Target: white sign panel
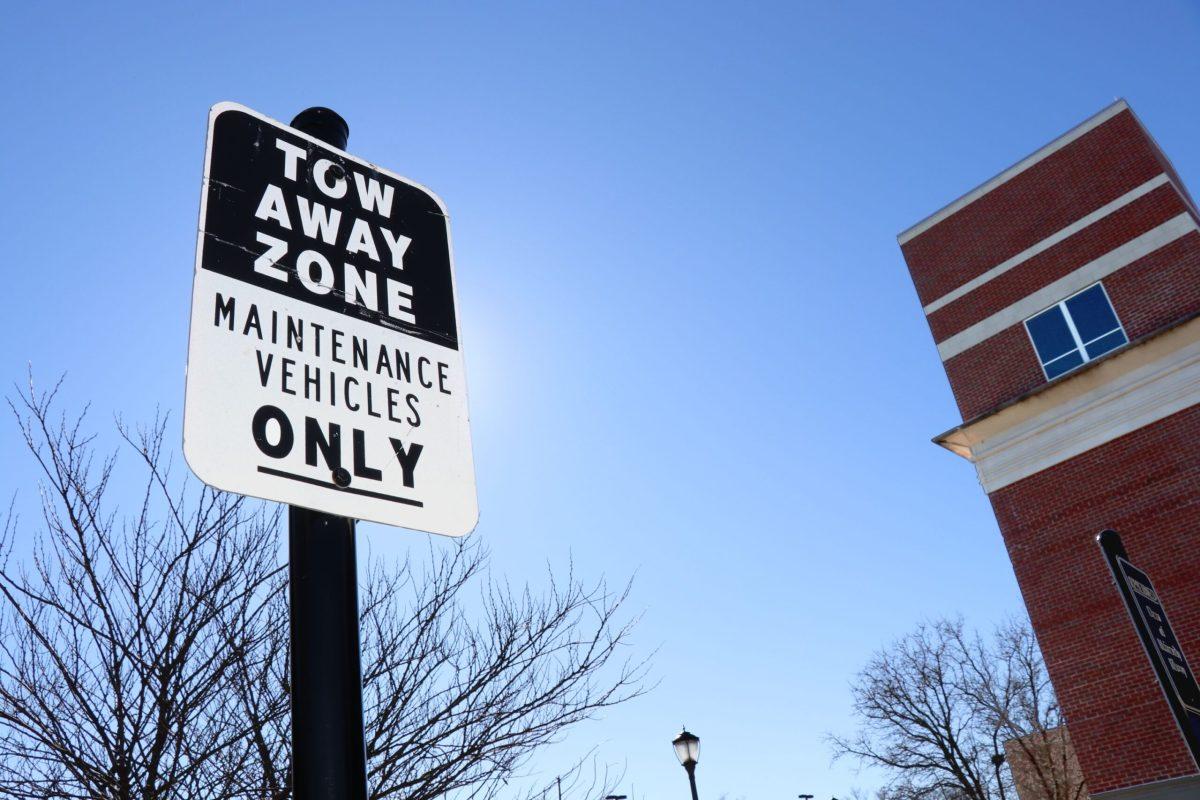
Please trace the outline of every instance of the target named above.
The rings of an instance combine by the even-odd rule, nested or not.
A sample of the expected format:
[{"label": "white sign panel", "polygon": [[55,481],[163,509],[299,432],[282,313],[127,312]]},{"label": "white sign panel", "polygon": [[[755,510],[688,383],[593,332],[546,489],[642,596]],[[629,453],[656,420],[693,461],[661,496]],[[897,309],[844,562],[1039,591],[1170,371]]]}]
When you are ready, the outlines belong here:
[{"label": "white sign panel", "polygon": [[447,216],[441,201],[426,189],[240,105],[222,102],[210,112],[193,293],[184,424],[184,454],[199,479],[217,488],[344,516],[448,535],[471,532],[478,516]]}]

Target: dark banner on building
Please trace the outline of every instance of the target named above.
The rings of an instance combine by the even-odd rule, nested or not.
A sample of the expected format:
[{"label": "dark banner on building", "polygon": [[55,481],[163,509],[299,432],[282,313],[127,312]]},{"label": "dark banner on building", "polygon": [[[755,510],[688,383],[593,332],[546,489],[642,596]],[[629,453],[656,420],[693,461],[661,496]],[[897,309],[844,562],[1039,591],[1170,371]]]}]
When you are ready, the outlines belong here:
[{"label": "dark banner on building", "polygon": [[1107,530],[1096,536],[1131,618],[1194,760],[1200,767],[1200,686],[1184,655],[1178,639],[1169,622],[1164,606],[1148,575],[1130,562],[1119,535],[1114,530]]}]

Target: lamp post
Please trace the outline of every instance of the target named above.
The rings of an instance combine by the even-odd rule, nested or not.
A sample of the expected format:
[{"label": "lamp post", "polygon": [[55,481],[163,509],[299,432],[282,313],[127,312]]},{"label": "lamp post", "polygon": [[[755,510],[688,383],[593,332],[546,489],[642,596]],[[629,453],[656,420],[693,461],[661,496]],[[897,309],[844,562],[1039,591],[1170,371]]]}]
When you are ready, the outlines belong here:
[{"label": "lamp post", "polygon": [[698,800],[698,796],[695,778],[695,768],[697,763],[699,751],[699,738],[685,729],[672,741],[678,759],[687,772],[689,778],[692,800]]}]

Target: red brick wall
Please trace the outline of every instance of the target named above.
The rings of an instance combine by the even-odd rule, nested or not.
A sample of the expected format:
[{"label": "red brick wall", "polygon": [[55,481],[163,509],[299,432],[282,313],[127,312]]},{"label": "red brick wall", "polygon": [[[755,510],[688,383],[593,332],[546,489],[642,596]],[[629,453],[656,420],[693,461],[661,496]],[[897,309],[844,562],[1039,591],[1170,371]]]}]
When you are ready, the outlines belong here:
[{"label": "red brick wall", "polygon": [[1160,164],[1161,169],[1170,177],[1195,213],[1196,209],[1196,203],[1170,161],[1149,132],[1142,128],[1144,133],[1150,140],[1156,158]]},{"label": "red brick wall", "polygon": [[1163,172],[1158,150],[1129,111],[1125,110],[901,246],[923,306]]},{"label": "red brick wall", "polygon": [[1196,406],[997,491],[990,496],[1019,583],[1067,721],[1091,793],[1192,774],[1196,771],[1093,537],[1107,526],[1120,531],[1133,562],[1148,571],[1161,595],[1192,666],[1200,667],[1200,595],[1196,581],[1200,566],[1200,461],[1194,445],[1200,438],[1200,406]]},{"label": "red brick wall", "polygon": [[1115,310],[1131,339],[1156,330],[1200,309],[1200,232],[1191,232],[1173,243],[1105,279],[1104,284]]},{"label": "red brick wall", "polygon": [[1183,198],[1168,183],[1127,206],[1094,223],[1073,236],[1013,268],[966,295],[929,315],[928,319],[935,342],[940,342],[1113,250],[1187,210]]},{"label": "red brick wall", "polygon": [[[1119,270],[1102,281],[1130,340],[1150,333],[1200,310],[1200,233],[1195,231]],[[972,419],[1045,383],[1038,359],[1021,322],[946,361],[944,365],[964,420]]]},{"label": "red brick wall", "polygon": [[1022,322],[1006,329],[943,363],[963,420],[969,420],[1046,382],[1045,376],[1035,351]]}]

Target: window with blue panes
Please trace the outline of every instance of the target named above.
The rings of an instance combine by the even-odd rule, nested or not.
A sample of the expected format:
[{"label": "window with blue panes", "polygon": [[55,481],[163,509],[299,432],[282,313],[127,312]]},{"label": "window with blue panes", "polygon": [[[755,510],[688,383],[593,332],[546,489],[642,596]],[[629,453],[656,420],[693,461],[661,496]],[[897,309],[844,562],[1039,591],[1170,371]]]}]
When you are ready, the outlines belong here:
[{"label": "window with blue panes", "polygon": [[1128,339],[1114,311],[1102,284],[1096,283],[1026,320],[1025,325],[1047,378],[1053,379],[1126,343]]}]

